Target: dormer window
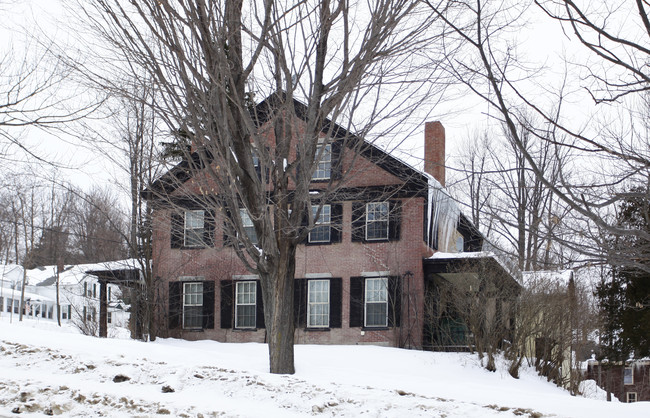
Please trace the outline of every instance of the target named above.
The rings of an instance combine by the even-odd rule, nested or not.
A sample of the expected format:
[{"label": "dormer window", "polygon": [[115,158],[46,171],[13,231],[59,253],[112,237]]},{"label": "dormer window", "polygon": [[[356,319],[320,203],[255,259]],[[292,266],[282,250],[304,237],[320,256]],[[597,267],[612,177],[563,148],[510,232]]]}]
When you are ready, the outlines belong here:
[{"label": "dormer window", "polygon": [[332,158],[331,145],[329,144],[325,145],[321,144],[318,148],[316,154],[316,158],[320,157],[317,164],[316,169],[312,175],[312,180],[328,180],[331,178],[332,162]]}]

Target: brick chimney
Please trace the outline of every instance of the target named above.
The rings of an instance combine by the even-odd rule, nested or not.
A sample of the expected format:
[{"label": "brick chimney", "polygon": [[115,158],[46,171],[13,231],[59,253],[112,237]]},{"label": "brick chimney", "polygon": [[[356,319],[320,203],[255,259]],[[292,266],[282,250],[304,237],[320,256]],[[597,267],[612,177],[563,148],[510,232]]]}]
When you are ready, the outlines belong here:
[{"label": "brick chimney", "polygon": [[445,130],[441,122],[437,121],[425,123],[425,136],[424,159],[424,171],[434,177],[444,188],[445,184]]}]

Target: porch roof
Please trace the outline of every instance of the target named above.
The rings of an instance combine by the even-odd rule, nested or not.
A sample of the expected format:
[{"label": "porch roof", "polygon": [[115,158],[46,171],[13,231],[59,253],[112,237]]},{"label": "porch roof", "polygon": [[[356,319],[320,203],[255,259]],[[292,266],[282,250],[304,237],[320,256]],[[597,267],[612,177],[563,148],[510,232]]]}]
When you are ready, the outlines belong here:
[{"label": "porch roof", "polygon": [[476,252],[446,253],[438,252],[433,255],[423,260],[423,266],[425,277],[429,274],[439,274],[443,275],[447,274],[464,273],[479,273],[479,271],[490,271],[505,279],[507,283],[518,288],[522,287],[516,277],[494,253],[488,252]]}]

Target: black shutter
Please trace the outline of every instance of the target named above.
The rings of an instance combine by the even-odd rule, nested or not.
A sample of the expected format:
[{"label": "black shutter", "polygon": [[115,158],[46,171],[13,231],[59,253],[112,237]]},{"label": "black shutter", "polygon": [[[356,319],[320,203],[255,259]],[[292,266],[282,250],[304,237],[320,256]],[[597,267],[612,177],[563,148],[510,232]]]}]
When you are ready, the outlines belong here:
[{"label": "black shutter", "polygon": [[401,307],[401,283],[400,276],[390,276],[388,279],[388,301],[389,299],[388,322],[389,326],[400,327]]},{"label": "black shutter", "polygon": [[397,200],[390,200],[389,203],[389,240],[399,240],[401,231],[401,222],[402,202]]},{"label": "black shutter", "polygon": [[296,279],[294,285],[294,320],[296,328],[302,327],[306,327],[307,289],[307,279]]},{"label": "black shutter", "polygon": [[214,329],[214,321],[215,299],[215,285],[214,281],[203,281],[203,300],[202,323],[202,328],[207,329]]},{"label": "black shutter", "polygon": [[331,278],[330,281],[330,317],[329,324],[330,328],[342,328],[342,278]]},{"label": "black shutter", "polygon": [[172,212],[171,215],[171,248],[181,248],[184,243],[184,213]]},{"label": "black shutter", "polygon": [[181,282],[169,282],[169,310],[168,323],[169,329],[179,328],[181,324],[182,312],[182,292],[181,288],[182,284]]},{"label": "black shutter", "polygon": [[365,240],[366,208],[365,203],[361,202],[352,202],[352,220],[351,224],[352,232],[352,242],[361,242]]},{"label": "black shutter", "polygon": [[363,319],[364,311],[363,307],[364,301],[364,284],[365,282],[364,277],[350,277],[350,310],[349,327],[362,327],[364,322]]},{"label": "black shutter", "polygon": [[[309,224],[309,217],[312,216],[311,207],[311,205],[307,205],[305,213],[303,215],[301,222],[301,233],[305,231],[308,228]],[[309,242],[309,234],[307,234],[301,241],[302,244],[308,244]]]},{"label": "black shutter", "polygon": [[224,213],[225,217],[223,227],[223,246],[232,246],[235,241],[235,232],[231,224],[231,214],[229,209],[224,208]]},{"label": "black shutter", "polygon": [[212,210],[206,210],[204,213],[204,226],[203,241],[205,246],[212,247],[214,246],[215,216],[215,212]]},{"label": "black shutter", "polygon": [[342,217],[343,209],[342,204],[338,203],[331,205],[331,218],[330,239],[331,243],[340,243],[342,239],[342,224],[343,226]]},{"label": "black shutter", "polygon": [[220,328],[225,329],[233,328],[233,281],[221,281],[220,284]]},{"label": "black shutter", "polygon": [[335,180],[342,178],[342,157],[343,155],[342,150],[343,140],[335,140],[331,142],[331,178]]},{"label": "black shutter", "polygon": [[265,328],[263,301],[262,293],[261,284],[258,279],[256,282],[256,328]]}]

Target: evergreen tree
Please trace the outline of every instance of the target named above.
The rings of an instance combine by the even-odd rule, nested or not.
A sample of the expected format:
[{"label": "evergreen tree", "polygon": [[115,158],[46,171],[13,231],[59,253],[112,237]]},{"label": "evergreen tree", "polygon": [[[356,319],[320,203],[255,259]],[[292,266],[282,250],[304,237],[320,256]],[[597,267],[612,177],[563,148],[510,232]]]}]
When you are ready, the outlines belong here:
[{"label": "evergreen tree", "polygon": [[[650,274],[640,268],[636,268],[626,264],[625,266],[613,265],[610,280],[604,281],[597,287],[596,294],[603,319],[602,338],[603,346],[603,355],[611,360],[624,360],[633,355],[638,358],[650,355]],[[620,227],[650,231],[650,218],[649,203],[647,199],[632,197],[623,202],[619,208],[618,223]],[[630,250],[634,253],[641,253],[650,242],[635,234],[617,238],[614,244],[615,250],[620,252],[626,249]],[[648,260],[633,260],[639,263],[648,263]]]}]

